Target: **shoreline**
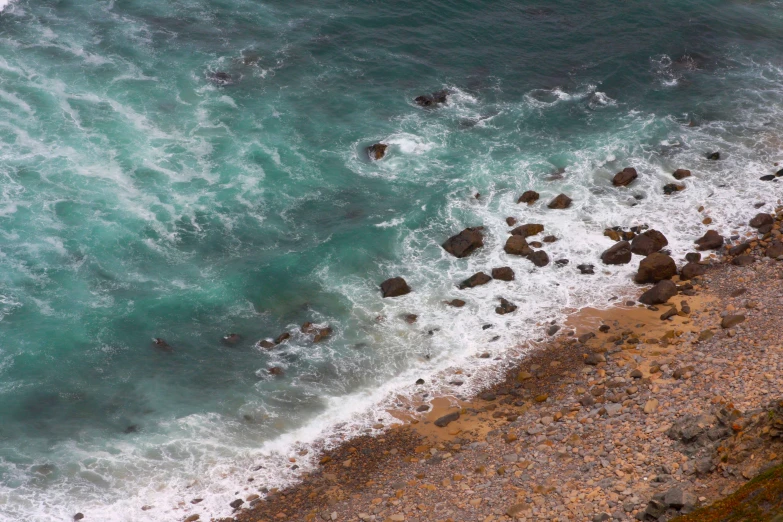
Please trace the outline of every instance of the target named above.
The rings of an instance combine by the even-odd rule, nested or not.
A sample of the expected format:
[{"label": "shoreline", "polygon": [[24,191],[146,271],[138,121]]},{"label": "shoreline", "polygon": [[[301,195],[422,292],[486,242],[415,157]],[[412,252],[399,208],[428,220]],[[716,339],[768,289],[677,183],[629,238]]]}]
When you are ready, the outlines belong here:
[{"label": "shoreline", "polygon": [[[783,264],[763,256],[771,240],[769,230],[764,239],[747,242],[747,247],[726,248],[720,260],[711,255],[705,273],[681,283],[667,305],[647,306],[632,301],[603,310],[585,308],[569,316],[558,335],[543,342],[512,364],[500,381],[481,390],[466,401],[447,394],[429,399],[427,412],[393,411],[402,422],[379,434],[359,436],[321,454],[318,468],[287,489],[269,491],[263,499],[258,493],[238,492],[235,515],[213,521],[257,522],[275,520],[453,521],[483,520],[666,520],[723,497],[759,472],[761,461],[736,463],[736,469],[726,470],[733,457],[711,454],[722,450],[744,431],[720,424],[716,411],[729,408],[740,424],[752,414],[755,391],[743,401],[729,393],[715,393],[714,387],[743,388],[759,381],[771,387],[763,395],[771,399],[783,397],[783,379],[765,363],[752,375],[728,371],[727,366],[747,358],[741,343],[759,344],[744,333],[757,328],[758,310],[773,311],[771,319],[783,320],[783,299],[769,303],[754,299],[769,288],[783,290]],[[713,443],[689,448],[691,441],[677,440],[678,426],[701,419],[718,434]],[[772,332],[776,345],[758,357],[771,357],[782,372],[783,335]],[[663,503],[664,495],[671,491],[686,498],[686,503]],[[739,323],[727,325],[725,319],[741,308],[746,312]],[[766,454],[770,463],[779,461],[782,449]],[[782,212],[778,208],[776,230],[779,239]],[[673,304],[676,308],[665,320],[661,317]]]}]

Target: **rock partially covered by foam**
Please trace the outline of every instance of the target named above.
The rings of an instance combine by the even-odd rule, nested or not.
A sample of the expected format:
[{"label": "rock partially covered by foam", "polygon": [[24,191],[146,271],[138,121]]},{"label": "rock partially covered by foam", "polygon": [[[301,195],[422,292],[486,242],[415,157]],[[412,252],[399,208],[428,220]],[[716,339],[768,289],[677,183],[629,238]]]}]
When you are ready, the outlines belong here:
[{"label": "rock partially covered by foam", "polygon": [[477,249],[483,246],[483,227],[472,227],[465,229],[459,233],[449,238],[442,246],[446,251],[458,258],[462,258],[468,256]]},{"label": "rock partially covered by foam", "polygon": [[612,184],[615,186],[627,186],[637,179],[638,175],[636,169],[629,167],[617,173],[612,180]]},{"label": "rock partially covered by foam", "polygon": [[627,241],[621,241],[612,246],[601,254],[601,259],[604,264],[611,265],[615,265],[626,264],[630,262],[632,257],[631,244]]},{"label": "rock partially covered by foam", "polygon": [[381,283],[380,287],[384,298],[395,297],[405,295],[411,292],[411,290],[404,278],[400,277],[393,277]]},{"label": "rock partially covered by foam", "polygon": [[449,91],[444,89],[427,95],[421,95],[415,98],[414,101],[417,105],[424,107],[430,107],[440,105],[446,103],[449,95]]},{"label": "rock partially covered by foam", "polygon": [[381,143],[377,143],[372,145],[367,148],[367,152],[369,157],[374,160],[379,160],[383,158],[386,154],[387,149],[388,145]]}]

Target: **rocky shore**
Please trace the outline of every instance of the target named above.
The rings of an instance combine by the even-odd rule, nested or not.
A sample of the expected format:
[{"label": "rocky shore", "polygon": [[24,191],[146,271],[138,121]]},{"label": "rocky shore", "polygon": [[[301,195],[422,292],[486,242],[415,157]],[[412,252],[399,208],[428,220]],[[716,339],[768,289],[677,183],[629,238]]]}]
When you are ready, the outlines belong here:
[{"label": "rocky shore", "polygon": [[[697,240],[680,267],[667,249],[667,237],[646,225],[607,228],[604,235],[616,242],[599,256],[604,265],[624,265],[641,256],[633,282],[647,286],[637,299],[605,311],[583,309],[564,324],[540,324],[550,341],[534,343],[501,382],[482,391],[470,401],[446,396],[433,399],[422,395],[405,410],[391,412],[404,422],[377,436],[361,436],[319,456],[319,468],[303,476],[302,483],[282,491],[254,484],[253,477],[230,505],[236,514],[219,522],[257,522],[277,520],[445,521],[546,520],[551,521],[670,520],[723,497],[783,458],[783,313],[783,208],[778,201],[773,213],[761,212],[727,238],[712,228]],[[545,233],[543,225],[532,223],[517,226],[517,218],[508,217],[509,235],[503,248],[508,255],[524,257],[538,268],[551,263],[543,245],[559,240]],[[441,245],[448,254],[461,259],[484,247],[484,227],[474,225],[450,237]],[[516,278],[512,267],[490,267],[457,284],[460,290]],[[413,291],[403,277],[395,276],[379,284],[382,298],[397,298]],[[631,166],[614,175],[612,186],[627,187],[639,177]],[[447,91],[415,99],[426,108],[447,102]],[[573,199],[561,193],[545,205],[552,212],[570,207]],[[520,196],[517,204],[536,205],[541,195],[529,189]],[[378,142],[367,149],[372,160],[382,160],[387,146]],[[518,306],[500,297],[497,314],[513,313]],[[575,266],[585,277],[595,273],[595,264]],[[687,187],[672,183],[662,189],[669,196]],[[671,176],[677,181],[690,177],[689,170],[677,169]],[[316,330],[309,323],[302,328],[327,337],[331,329]],[[460,307],[466,303],[456,298],[444,305]],[[200,520],[194,513],[183,518],[187,522]],[[556,265],[567,266],[571,260],[558,258]],[[291,456],[292,467],[305,454]],[[711,226],[711,218],[705,215],[701,225]],[[707,159],[720,160],[720,153],[711,153]],[[776,181],[781,170],[764,181]],[[762,201],[755,208],[770,207]]]},{"label": "rocky shore", "polygon": [[[466,402],[448,396],[411,405],[411,411],[395,412],[404,422],[379,436],[359,437],[321,456],[319,469],[306,475],[301,483],[284,491],[257,490],[258,485],[237,493],[234,515],[221,521],[255,522],[281,520],[454,522],[515,520],[546,521],[671,520],[716,501],[783,460],[783,266],[778,253],[783,207],[772,214],[760,214],[726,243],[715,231],[696,241],[699,248],[720,249],[706,261],[693,252],[678,273],[661,250],[666,241],[657,234],[615,230],[617,245],[602,257],[604,262],[629,262],[631,252],[645,254],[636,281],[653,284],[639,298],[608,310],[582,310],[563,325],[541,325],[554,338],[536,347],[506,374],[505,379]],[[447,240],[443,247],[459,256],[481,246],[478,227]],[[385,285],[384,293],[410,290],[398,280]]]}]

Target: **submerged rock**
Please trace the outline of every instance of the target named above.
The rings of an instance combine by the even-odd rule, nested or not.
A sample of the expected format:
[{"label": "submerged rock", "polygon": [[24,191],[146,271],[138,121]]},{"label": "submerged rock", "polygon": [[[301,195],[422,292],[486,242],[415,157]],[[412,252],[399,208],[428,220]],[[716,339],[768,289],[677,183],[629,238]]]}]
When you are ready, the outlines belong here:
[{"label": "submerged rock", "polygon": [[662,280],[655,285],[650,289],[642,294],[638,300],[641,303],[648,305],[662,304],[666,302],[677,294],[677,288],[676,284],[669,280]]},{"label": "submerged rock", "polygon": [[228,85],[233,83],[233,78],[229,73],[222,71],[218,71],[213,73],[208,74],[208,79],[212,82],[217,85],[222,86]]},{"label": "submerged rock", "polygon": [[465,229],[459,233],[449,238],[442,246],[447,252],[458,258],[462,258],[468,256],[477,249],[483,246],[483,227],[472,227]]},{"label": "submerged rock", "polygon": [[456,308],[461,308],[467,303],[463,300],[459,299],[454,299],[445,303],[449,305]]},{"label": "submerged rock", "polygon": [[586,275],[592,275],[595,273],[594,270],[594,265],[590,264],[581,264],[576,267],[580,272],[581,274]]},{"label": "submerged rock", "polygon": [[162,351],[168,352],[172,352],[173,350],[169,344],[164,340],[161,338],[153,338],[153,343],[154,347]]},{"label": "submerged rock", "polygon": [[383,298],[396,297],[408,294],[412,291],[403,277],[393,277],[382,282],[380,286]]},{"label": "submerged rock", "polygon": [[238,334],[234,333],[230,333],[222,337],[222,342],[229,345],[233,345],[239,343],[242,339],[242,337]]},{"label": "submerged rock", "polygon": [[681,180],[687,177],[691,177],[691,171],[686,169],[678,169],[673,173],[673,177],[678,180]]},{"label": "submerged rock", "polygon": [[717,152],[708,153],[707,155],[707,159],[710,160],[719,160],[721,157],[721,155],[719,151],[715,151]]}]

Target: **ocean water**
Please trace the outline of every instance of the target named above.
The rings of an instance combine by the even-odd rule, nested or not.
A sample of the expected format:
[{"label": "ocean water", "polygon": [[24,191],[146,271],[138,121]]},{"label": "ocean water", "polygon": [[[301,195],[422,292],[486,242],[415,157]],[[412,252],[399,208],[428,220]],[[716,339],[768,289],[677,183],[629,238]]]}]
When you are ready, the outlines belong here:
[{"label": "ocean water", "polygon": [[[706,229],[704,216],[726,236],[741,229],[760,201],[768,208],[783,195],[782,184],[758,180],[783,160],[783,1],[701,0],[647,2],[507,1],[174,1],[0,0],[0,520],[64,521],[83,511],[86,521],[152,521],[229,515],[231,499],[294,482],[317,449],[394,422],[387,412],[404,395],[420,401],[425,393],[469,393],[519,356],[548,324],[583,306],[609,306],[611,297],[633,296],[632,266],[601,267],[597,256],[613,243],[602,234],[606,226],[647,224],[664,232],[678,262]],[[503,253],[507,216],[542,224],[560,240],[544,247],[551,259],[569,259],[569,265],[538,267]],[[454,259],[439,246],[448,236],[475,224],[486,226],[485,247],[467,259]],[[511,265],[518,279],[460,291],[454,285],[475,271]],[[401,298],[381,299],[378,283],[392,276],[405,276],[414,292]],[[691,169],[685,191],[666,197],[661,190],[677,167]],[[331,325],[334,335],[316,345],[298,329],[305,321]],[[416,96],[442,89],[451,93],[445,106],[424,109],[412,102]],[[611,176],[626,166],[635,166],[640,178],[629,188],[612,188]],[[569,210],[549,211],[545,203],[562,191],[575,199]],[[390,145],[385,159],[370,162],[364,148],[378,140]],[[260,349],[255,342],[289,331],[293,336],[274,350]],[[541,201],[529,207],[515,201],[528,188],[542,192]],[[520,306],[513,315],[494,314],[500,296]],[[595,275],[580,275],[578,263],[595,263]],[[462,310],[442,304],[453,297],[468,301]],[[154,337],[165,338],[172,351],[155,349]],[[228,85],[213,81],[217,71],[231,75]],[[237,344],[221,342],[228,332],[242,336]],[[420,316],[413,325],[400,318],[407,312]],[[464,386],[449,386],[458,370]],[[706,160],[712,151],[721,151],[721,161]]]}]

